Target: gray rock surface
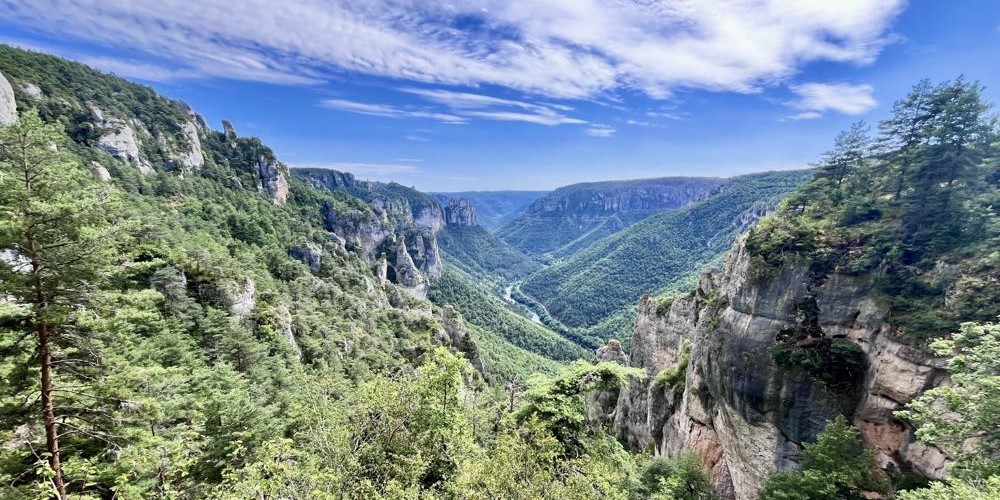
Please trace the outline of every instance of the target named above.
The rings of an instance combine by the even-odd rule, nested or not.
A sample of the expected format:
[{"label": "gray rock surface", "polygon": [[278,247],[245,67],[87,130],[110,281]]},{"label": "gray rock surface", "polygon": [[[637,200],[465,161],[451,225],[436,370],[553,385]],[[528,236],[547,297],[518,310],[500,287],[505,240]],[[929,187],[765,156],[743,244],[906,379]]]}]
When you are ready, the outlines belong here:
[{"label": "gray rock surface", "polygon": [[137,167],[141,173],[146,175],[154,173],[154,170],[147,160],[140,153],[139,141],[136,128],[142,126],[116,118],[106,118],[102,110],[90,104],[90,110],[96,125],[104,130],[97,142],[98,148],[102,151],[123,161],[128,164]]},{"label": "gray rock surface", "polygon": [[289,256],[296,260],[300,260],[306,263],[312,272],[319,272],[322,264],[322,257],[323,249],[318,245],[310,241],[305,244],[293,247],[289,249]]},{"label": "gray rock surface", "polygon": [[14,92],[9,82],[4,75],[0,72],[0,125],[9,125],[15,122],[18,116]]},{"label": "gray rock surface", "polygon": [[467,226],[474,226],[478,224],[476,210],[475,206],[467,198],[454,198],[448,200],[448,204],[444,209],[446,225]]},{"label": "gray rock surface", "polygon": [[257,167],[260,176],[261,188],[266,191],[274,203],[281,205],[286,204],[289,193],[289,185],[287,177],[283,167],[276,161],[261,156],[258,160]]}]

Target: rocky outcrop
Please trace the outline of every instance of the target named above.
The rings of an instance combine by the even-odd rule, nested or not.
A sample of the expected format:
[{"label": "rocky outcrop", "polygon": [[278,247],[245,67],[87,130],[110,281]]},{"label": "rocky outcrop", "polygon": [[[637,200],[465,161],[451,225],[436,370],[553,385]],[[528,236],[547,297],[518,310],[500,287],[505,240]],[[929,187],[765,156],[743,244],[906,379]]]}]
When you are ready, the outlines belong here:
[{"label": "rocky outcrop", "polygon": [[186,143],[186,150],[179,155],[177,159],[183,170],[192,170],[201,168],[204,163],[204,156],[200,138],[199,129],[194,121],[188,120],[182,124],[182,133]]},{"label": "rocky outcrop", "polygon": [[[599,391],[590,396],[587,407],[588,422],[595,428],[614,421],[617,402],[620,396],[620,389],[616,389]],[[611,339],[608,344],[599,348],[596,357],[597,361],[614,363],[624,366],[629,366],[629,358],[618,339]]]},{"label": "rocky outcrop", "polygon": [[305,262],[309,267],[311,271],[315,273],[320,271],[322,264],[322,259],[323,249],[317,243],[308,242],[304,244],[290,248],[288,252],[291,258]]},{"label": "rocky outcrop", "polygon": [[379,249],[391,233],[387,220],[374,211],[349,212],[342,210],[334,203],[328,202],[323,204],[322,211],[326,227],[336,235],[344,240],[347,247],[357,249],[372,263]]},{"label": "rocky outcrop", "polygon": [[282,205],[286,203],[289,193],[289,184],[283,167],[274,159],[263,155],[258,158],[256,167],[258,171],[262,189],[266,191],[271,199],[276,204]]},{"label": "rocky outcrop", "polygon": [[[609,427],[621,440],[636,449],[653,449],[657,454],[672,456],[689,449],[698,453],[724,498],[753,499],[770,471],[796,468],[802,443],[814,440],[828,420],[841,412],[851,416],[867,444],[878,451],[878,460],[887,469],[913,470],[933,478],[942,478],[948,458],[940,450],[915,442],[911,429],[893,417],[894,411],[946,377],[942,361],[897,340],[886,321],[888,306],[874,291],[874,276],[838,274],[835,270],[818,277],[806,262],[789,262],[769,274],[755,268],[744,246],[736,246],[721,274],[705,273],[693,293],[668,300],[644,297],[640,303],[630,363],[647,371],[646,380],[631,382],[618,397],[613,410],[603,410],[613,418]],[[813,342],[840,340],[863,360],[855,370],[829,377],[775,362],[774,353],[783,346],[778,338],[802,328],[808,328]],[[683,366],[683,376],[675,380],[664,374]]]},{"label": "rocky outcrop", "polygon": [[466,198],[448,199],[448,204],[444,207],[445,219],[446,224],[450,226],[474,226],[478,224],[476,210],[475,206]]},{"label": "rocky outcrop", "polygon": [[352,174],[326,169],[294,169],[294,175],[309,185],[334,192],[344,192],[367,201],[367,207],[351,206],[331,201],[324,203],[322,210],[327,229],[344,240],[346,248],[359,252],[372,264],[381,283],[388,281],[397,284],[413,296],[425,297],[430,283],[441,276],[443,267],[437,236],[445,225],[444,211],[438,202],[412,189],[397,185],[357,180]]},{"label": "rocky outcrop", "polygon": [[279,329],[287,340],[292,351],[295,355],[297,360],[301,362],[303,357],[302,352],[295,337],[293,318],[289,309],[286,305],[282,304],[276,308],[277,321]]},{"label": "rocky outcrop", "polygon": [[224,136],[228,139],[237,139],[238,135],[232,123],[228,120],[222,120],[223,132]]},{"label": "rocky outcrop", "polygon": [[483,373],[483,366],[481,358],[478,351],[478,347],[471,337],[460,313],[451,305],[445,305],[442,310],[442,327],[436,337],[437,341],[452,348],[461,353],[467,358],[475,369],[481,374]]},{"label": "rocky outcrop", "polygon": [[97,162],[92,162],[91,165],[94,173],[96,177],[100,182],[105,183],[110,182],[111,178],[112,178],[110,173],[105,166]]},{"label": "rocky outcrop", "polygon": [[405,239],[403,236],[398,236],[395,245],[395,259],[391,268],[394,278],[394,282],[412,295],[418,298],[425,298],[429,287],[429,284],[415,264],[406,246]]},{"label": "rocky outcrop", "polygon": [[127,163],[139,169],[141,173],[148,175],[154,173],[154,170],[148,161],[141,155],[137,130],[142,126],[133,121],[127,121],[116,118],[105,118],[103,111],[95,106],[90,104],[91,114],[95,124],[103,131],[97,141],[97,145],[100,150]]},{"label": "rocky outcrop", "polygon": [[234,284],[228,292],[230,305],[229,309],[232,314],[240,318],[246,318],[253,310],[255,306],[255,291],[256,293],[255,282],[251,279],[247,278],[241,283]]},{"label": "rocky outcrop", "polygon": [[9,82],[1,72],[0,74],[0,125],[9,125],[13,123],[17,120],[17,109],[15,99],[14,90]]},{"label": "rocky outcrop", "polygon": [[28,82],[24,82],[20,84],[20,88],[23,93],[33,99],[40,99],[44,98],[44,93],[40,87],[32,83]]}]

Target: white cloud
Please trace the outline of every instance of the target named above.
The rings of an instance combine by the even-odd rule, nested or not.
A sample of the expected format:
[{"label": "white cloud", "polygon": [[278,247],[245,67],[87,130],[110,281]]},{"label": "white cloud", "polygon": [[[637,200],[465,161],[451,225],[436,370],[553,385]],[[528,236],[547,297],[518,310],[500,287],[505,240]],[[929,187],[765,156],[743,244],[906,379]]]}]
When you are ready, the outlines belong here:
[{"label": "white cloud", "polygon": [[450,114],[395,107],[381,104],[364,103],[360,102],[341,99],[326,99],[320,102],[322,106],[332,109],[368,115],[398,118],[406,117],[431,119],[449,123],[459,124],[467,122],[466,118]]},{"label": "white cloud", "polygon": [[652,122],[630,119],[629,118],[626,122],[627,125],[638,126],[643,126],[648,127],[655,126],[655,124],[651,123]]},{"label": "white cloud", "polygon": [[[889,40],[888,26],[905,5],[905,0],[800,1],[796,0],[729,0],[711,3],[688,0],[475,0],[452,2],[444,0],[286,0],[202,1],[193,9],[190,0],[158,0],[154,2],[103,0],[97,8],[91,0],[0,0],[0,17],[12,26],[62,37],[74,37],[155,60],[172,62],[169,72],[131,66],[147,77],[219,77],[288,83],[312,83],[343,70],[419,82],[473,86],[492,84],[553,97],[589,98],[623,89],[634,89],[659,98],[681,88],[750,92],[787,80],[805,64],[816,61],[870,64]],[[462,29],[471,19],[477,29]]]},{"label": "white cloud", "polygon": [[585,132],[588,135],[594,137],[606,138],[610,138],[614,136],[616,130],[615,128],[603,125],[595,125],[586,129]]},{"label": "white cloud", "polygon": [[312,163],[294,164],[291,168],[321,168],[349,172],[362,179],[372,180],[389,181],[404,177],[417,177],[423,175],[424,171],[418,166],[407,164],[374,163],[354,162],[330,162],[328,163]]},{"label": "white cloud", "polygon": [[407,163],[421,163],[425,160],[421,159],[413,158],[399,158],[395,160],[395,161]]},{"label": "white cloud", "polygon": [[561,115],[552,115],[525,113],[506,111],[472,111],[467,113],[468,116],[493,120],[526,122],[549,126],[568,124],[584,124],[588,122],[579,119],[566,117]]},{"label": "white cloud", "polygon": [[572,110],[570,106],[533,103],[465,92],[459,92],[435,89],[402,88],[401,91],[418,96],[438,104],[450,107],[453,113],[469,117],[506,121],[520,121],[550,126],[568,124],[583,124],[587,122],[566,116],[561,112]]},{"label": "white cloud", "polygon": [[833,111],[849,115],[856,115],[861,114],[875,107],[877,103],[873,96],[874,88],[870,85],[864,84],[830,83],[804,83],[790,86],[791,91],[797,95],[797,99],[786,104],[799,112],[789,118],[794,119],[817,119],[827,111]]}]

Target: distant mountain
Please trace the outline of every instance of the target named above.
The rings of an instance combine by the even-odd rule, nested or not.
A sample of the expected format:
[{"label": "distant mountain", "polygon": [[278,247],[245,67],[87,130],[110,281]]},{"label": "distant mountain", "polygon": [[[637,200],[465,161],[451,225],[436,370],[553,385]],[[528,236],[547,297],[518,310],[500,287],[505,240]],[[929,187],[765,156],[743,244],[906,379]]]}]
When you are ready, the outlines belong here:
[{"label": "distant mountain", "polygon": [[442,205],[446,205],[450,199],[467,199],[475,206],[479,224],[491,231],[515,219],[533,202],[545,195],[548,191],[471,191],[467,192],[434,193],[432,194]]},{"label": "distant mountain", "polygon": [[583,183],[560,188],[533,202],[522,215],[497,230],[496,234],[512,245],[532,254],[561,258],[586,248],[598,240],[663,210],[679,208],[699,199],[724,182],[724,179],[671,177],[652,179]]},{"label": "distant mountain", "polygon": [[732,178],[721,183],[704,199],[688,207],[661,212],[597,243],[569,259],[542,270],[527,279],[522,290],[545,306],[551,315],[570,328],[590,327],[626,308],[633,306],[643,294],[674,287],[726,252],[736,239],[766,213],[774,209],[780,200],[806,181],[812,175],[810,170],[756,174]]}]

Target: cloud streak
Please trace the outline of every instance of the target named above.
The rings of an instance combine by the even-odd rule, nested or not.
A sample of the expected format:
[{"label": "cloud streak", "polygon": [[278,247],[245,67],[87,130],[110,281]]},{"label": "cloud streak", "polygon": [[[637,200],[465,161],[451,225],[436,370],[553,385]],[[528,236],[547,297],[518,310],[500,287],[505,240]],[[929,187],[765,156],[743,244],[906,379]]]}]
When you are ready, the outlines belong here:
[{"label": "cloud streak", "polygon": [[797,99],[786,104],[799,112],[789,118],[800,120],[820,118],[826,111],[833,111],[848,115],[858,115],[866,112],[877,105],[874,95],[874,90],[872,86],[864,84],[830,83],[806,83],[790,86],[790,90],[797,95]]},{"label": "cloud streak", "polygon": [[397,118],[406,117],[432,119],[448,123],[465,123],[472,118],[505,121],[513,121],[531,123],[548,126],[571,124],[587,124],[584,120],[567,116],[561,111],[573,109],[569,106],[540,104],[494,97],[480,94],[433,89],[402,88],[401,92],[418,96],[436,105],[450,108],[448,113],[433,112],[403,108],[381,104],[365,103],[342,99],[325,99],[321,104],[326,108],[369,115]]},{"label": "cloud streak", "polygon": [[374,116],[379,116],[397,118],[402,118],[406,117],[415,118],[424,118],[431,119],[448,123],[460,124],[468,122],[465,118],[450,114],[396,107],[382,104],[366,103],[342,99],[324,99],[320,104],[326,108]]},{"label": "cloud streak", "polygon": [[[622,90],[638,91],[654,97],[665,97],[679,89],[750,92],[788,80],[805,64],[816,61],[870,64],[891,37],[887,28],[906,3],[902,0],[851,0],[839,2],[805,2],[789,0],[730,0],[721,3],[678,0],[469,0],[461,2],[426,0],[388,0],[377,2],[346,0],[244,0],[237,8],[229,1],[205,0],[194,10],[187,0],[159,0],[155,2],[103,0],[98,8],[89,0],[0,0],[0,16],[9,23],[37,32],[81,39],[118,50],[123,48],[152,61],[171,61],[169,68],[132,60],[117,63],[118,72],[151,79],[218,77],[292,84],[317,83],[344,71],[424,83],[473,86],[491,84],[556,98],[589,98]],[[451,99],[454,106],[473,105],[462,97],[424,95],[430,99]],[[117,66],[106,60],[105,69]]]}]

